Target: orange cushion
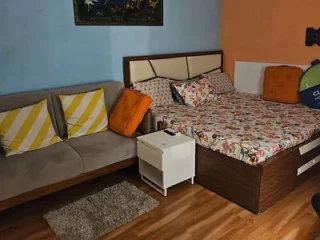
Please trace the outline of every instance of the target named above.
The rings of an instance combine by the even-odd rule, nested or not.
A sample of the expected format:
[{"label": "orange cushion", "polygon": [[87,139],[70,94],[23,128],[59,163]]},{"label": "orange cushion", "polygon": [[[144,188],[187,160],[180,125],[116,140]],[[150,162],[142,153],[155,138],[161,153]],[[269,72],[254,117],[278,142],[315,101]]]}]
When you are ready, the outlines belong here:
[{"label": "orange cushion", "polygon": [[140,92],[130,89],[124,89],[111,114],[109,118],[109,125],[110,129],[122,135],[126,136],[131,137],[135,131],[142,120],[144,116],[152,102],[151,97]]},{"label": "orange cushion", "polygon": [[283,103],[289,103],[293,104],[295,103],[299,103],[299,96],[298,92],[299,82],[301,77],[303,73],[303,70],[297,67],[287,66],[273,66],[265,68],[265,74],[263,88],[263,92],[262,99],[266,100]]}]

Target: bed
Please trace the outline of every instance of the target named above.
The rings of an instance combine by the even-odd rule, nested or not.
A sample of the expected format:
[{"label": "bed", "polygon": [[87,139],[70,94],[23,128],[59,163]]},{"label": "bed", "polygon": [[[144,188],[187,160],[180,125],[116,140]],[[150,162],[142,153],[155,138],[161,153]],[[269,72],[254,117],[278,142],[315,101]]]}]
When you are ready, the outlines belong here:
[{"label": "bed", "polygon": [[[320,172],[320,112],[301,105],[289,105],[263,101],[258,95],[236,92],[222,94],[219,101],[209,103],[199,107],[189,107],[175,103],[169,106],[152,108],[154,130],[168,127],[176,129],[189,136],[195,138],[197,142],[196,161],[196,182],[254,213],[263,212],[295,188],[306,179]],[[178,80],[190,79],[198,76],[202,73],[214,71],[223,72],[223,51],[209,51],[203,52],[145,56],[124,58],[124,77],[126,87],[131,87],[132,82],[147,81],[159,76]]]}]

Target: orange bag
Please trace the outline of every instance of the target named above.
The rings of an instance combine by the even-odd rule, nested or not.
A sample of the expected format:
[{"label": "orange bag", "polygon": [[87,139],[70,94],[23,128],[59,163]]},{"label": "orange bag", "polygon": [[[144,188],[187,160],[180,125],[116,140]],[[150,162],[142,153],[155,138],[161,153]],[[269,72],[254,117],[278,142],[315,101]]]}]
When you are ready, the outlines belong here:
[{"label": "orange bag", "polygon": [[303,70],[297,67],[287,66],[273,66],[265,68],[265,74],[263,88],[263,92],[262,99],[266,100],[283,103],[290,103],[292,104],[299,103],[299,91],[298,93],[299,83],[303,73]]},{"label": "orange bag", "polygon": [[135,131],[142,120],[144,116],[152,102],[151,97],[147,95],[132,89],[124,89],[111,114],[109,118],[109,128],[118,133],[127,137],[131,137]]}]

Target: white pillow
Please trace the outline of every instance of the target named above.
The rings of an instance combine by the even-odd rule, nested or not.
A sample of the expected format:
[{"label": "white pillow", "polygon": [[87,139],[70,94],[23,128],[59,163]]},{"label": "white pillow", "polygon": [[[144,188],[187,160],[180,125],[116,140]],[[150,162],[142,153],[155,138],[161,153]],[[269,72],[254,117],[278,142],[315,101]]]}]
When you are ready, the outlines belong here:
[{"label": "white pillow", "polygon": [[170,80],[163,78],[157,78],[143,82],[137,82],[133,83],[133,88],[136,90],[140,91],[145,94],[149,95],[151,97],[153,101],[150,107],[161,106],[169,105],[174,103],[174,101],[172,97],[172,94],[169,83],[170,83]]}]

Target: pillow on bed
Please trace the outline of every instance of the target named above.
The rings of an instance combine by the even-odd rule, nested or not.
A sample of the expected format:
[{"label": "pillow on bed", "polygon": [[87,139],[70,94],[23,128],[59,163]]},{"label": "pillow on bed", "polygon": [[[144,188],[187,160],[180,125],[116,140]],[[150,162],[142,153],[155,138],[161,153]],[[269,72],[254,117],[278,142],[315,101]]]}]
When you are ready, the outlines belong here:
[{"label": "pillow on bed", "polygon": [[170,84],[170,88],[172,92],[173,99],[180,104],[183,105],[185,104],[183,99],[180,95],[176,88],[172,85],[176,83],[187,83],[199,81],[199,78],[195,78],[197,79],[194,79],[178,81],[171,80],[169,84]]},{"label": "pillow on bed", "polygon": [[212,86],[210,82],[207,78],[204,78],[198,81],[199,86],[197,89],[197,98],[199,103],[206,103],[213,100],[218,100],[219,98],[219,97],[215,90]]},{"label": "pillow on bed", "polygon": [[192,106],[196,106],[198,105],[196,93],[196,90],[198,86],[198,84],[196,81],[193,81],[189,82],[176,82],[172,85],[175,89],[179,95],[185,105]]},{"label": "pillow on bed", "polygon": [[136,90],[148,95],[152,98],[153,101],[150,107],[161,106],[169,105],[174,103],[172,96],[172,95],[169,84],[170,80],[163,78],[156,78],[151,80],[143,82],[139,82],[133,83],[133,88]]},{"label": "pillow on bed", "polygon": [[287,66],[270,66],[265,69],[264,81],[263,86],[263,93],[262,98],[265,100],[276,102],[284,103],[293,104],[299,103],[299,91],[298,91],[300,79],[303,74],[303,70],[299,67]]},{"label": "pillow on bed", "polygon": [[205,78],[208,78],[212,86],[218,94],[230,92],[235,90],[234,86],[227,73],[218,73],[213,72],[205,74],[201,75]]},{"label": "pillow on bed", "polygon": [[172,84],[173,87],[179,95],[185,105],[190,106],[197,106],[203,103],[210,102],[208,101],[214,100],[218,100],[219,98],[218,96],[212,87],[208,79],[205,78],[198,81],[176,82]]}]

